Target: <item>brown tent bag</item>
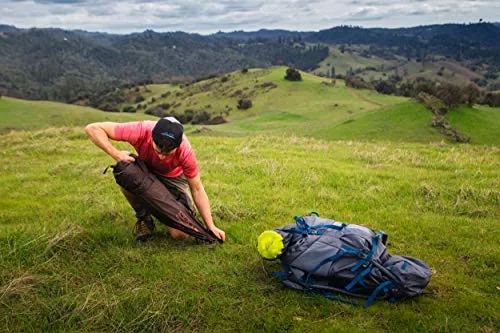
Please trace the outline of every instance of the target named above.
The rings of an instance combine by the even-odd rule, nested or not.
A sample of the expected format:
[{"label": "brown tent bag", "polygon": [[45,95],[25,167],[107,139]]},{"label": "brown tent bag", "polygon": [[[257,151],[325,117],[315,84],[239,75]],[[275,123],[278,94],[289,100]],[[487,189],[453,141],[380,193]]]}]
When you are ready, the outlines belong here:
[{"label": "brown tent bag", "polygon": [[112,167],[116,183],[140,198],[142,206],[146,209],[162,223],[168,226],[186,233],[198,239],[212,243],[216,241],[222,242],[211,231],[207,229],[199,219],[195,216],[193,212],[176,199],[176,198],[154,174],[150,172],[145,162],[133,155],[135,162],[129,163],[121,161]]}]

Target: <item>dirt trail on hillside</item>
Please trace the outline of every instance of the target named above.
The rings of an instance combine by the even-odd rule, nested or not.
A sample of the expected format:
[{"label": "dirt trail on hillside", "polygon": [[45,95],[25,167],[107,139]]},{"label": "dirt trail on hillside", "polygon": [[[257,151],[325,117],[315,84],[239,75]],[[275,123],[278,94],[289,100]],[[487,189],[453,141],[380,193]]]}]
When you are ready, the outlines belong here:
[{"label": "dirt trail on hillside", "polygon": [[354,97],[355,97],[369,103],[374,104],[381,107],[387,105],[385,104],[371,99],[358,93],[355,89],[347,87],[346,87],[348,92]]}]

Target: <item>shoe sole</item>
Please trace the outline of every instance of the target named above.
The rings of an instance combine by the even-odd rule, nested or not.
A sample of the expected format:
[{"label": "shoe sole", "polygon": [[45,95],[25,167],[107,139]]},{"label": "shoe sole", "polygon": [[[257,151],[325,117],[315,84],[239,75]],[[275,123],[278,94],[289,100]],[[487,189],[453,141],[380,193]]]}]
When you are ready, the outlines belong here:
[{"label": "shoe sole", "polygon": [[146,242],[152,239],[153,236],[151,235],[144,235],[142,236],[136,237],[136,242]]}]

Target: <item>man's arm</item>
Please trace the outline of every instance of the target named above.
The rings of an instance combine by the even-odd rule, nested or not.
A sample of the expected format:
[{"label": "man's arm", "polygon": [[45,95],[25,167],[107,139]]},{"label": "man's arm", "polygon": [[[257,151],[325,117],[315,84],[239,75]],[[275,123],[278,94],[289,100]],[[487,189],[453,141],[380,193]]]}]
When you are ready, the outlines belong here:
[{"label": "man's arm", "polygon": [[188,183],[193,197],[194,202],[200,214],[208,228],[210,230],[220,239],[224,241],[225,239],[225,232],[214,225],[212,217],[211,212],[210,204],[199,175],[198,175],[193,178],[187,178]]},{"label": "man's arm", "polygon": [[134,162],[136,160],[130,156],[130,152],[126,151],[120,151],[114,147],[111,143],[109,139],[115,139],[115,128],[118,123],[108,122],[99,122],[97,123],[93,123],[86,126],[85,130],[87,134],[90,138],[93,143],[104,151],[116,161]]}]

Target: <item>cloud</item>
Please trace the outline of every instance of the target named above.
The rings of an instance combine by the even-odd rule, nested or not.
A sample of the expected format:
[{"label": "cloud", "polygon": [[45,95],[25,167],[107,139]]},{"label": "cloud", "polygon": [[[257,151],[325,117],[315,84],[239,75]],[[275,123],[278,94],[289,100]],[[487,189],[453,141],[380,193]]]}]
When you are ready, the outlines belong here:
[{"label": "cloud", "polygon": [[[467,0],[456,2],[453,0],[443,0],[430,2],[426,0],[350,0],[348,3],[357,7],[349,14],[349,19],[356,21],[379,21],[389,19],[396,17],[427,16],[425,17],[441,16],[448,13],[461,14],[470,14],[482,8],[486,8],[494,2],[490,0]],[[500,7],[496,7],[498,12]]]},{"label": "cloud", "polygon": [[256,30],[262,28],[279,28],[293,30],[318,30],[341,24],[357,24],[361,22],[365,26],[383,26],[390,27],[453,22],[476,21],[480,18],[491,22],[500,17],[500,2],[496,0],[266,0],[239,1],[235,0],[96,0],[0,0],[0,22],[21,27],[55,27],[125,33],[153,29],[160,31],[179,30],[190,32],[209,33],[221,30],[225,31],[238,30]]}]

